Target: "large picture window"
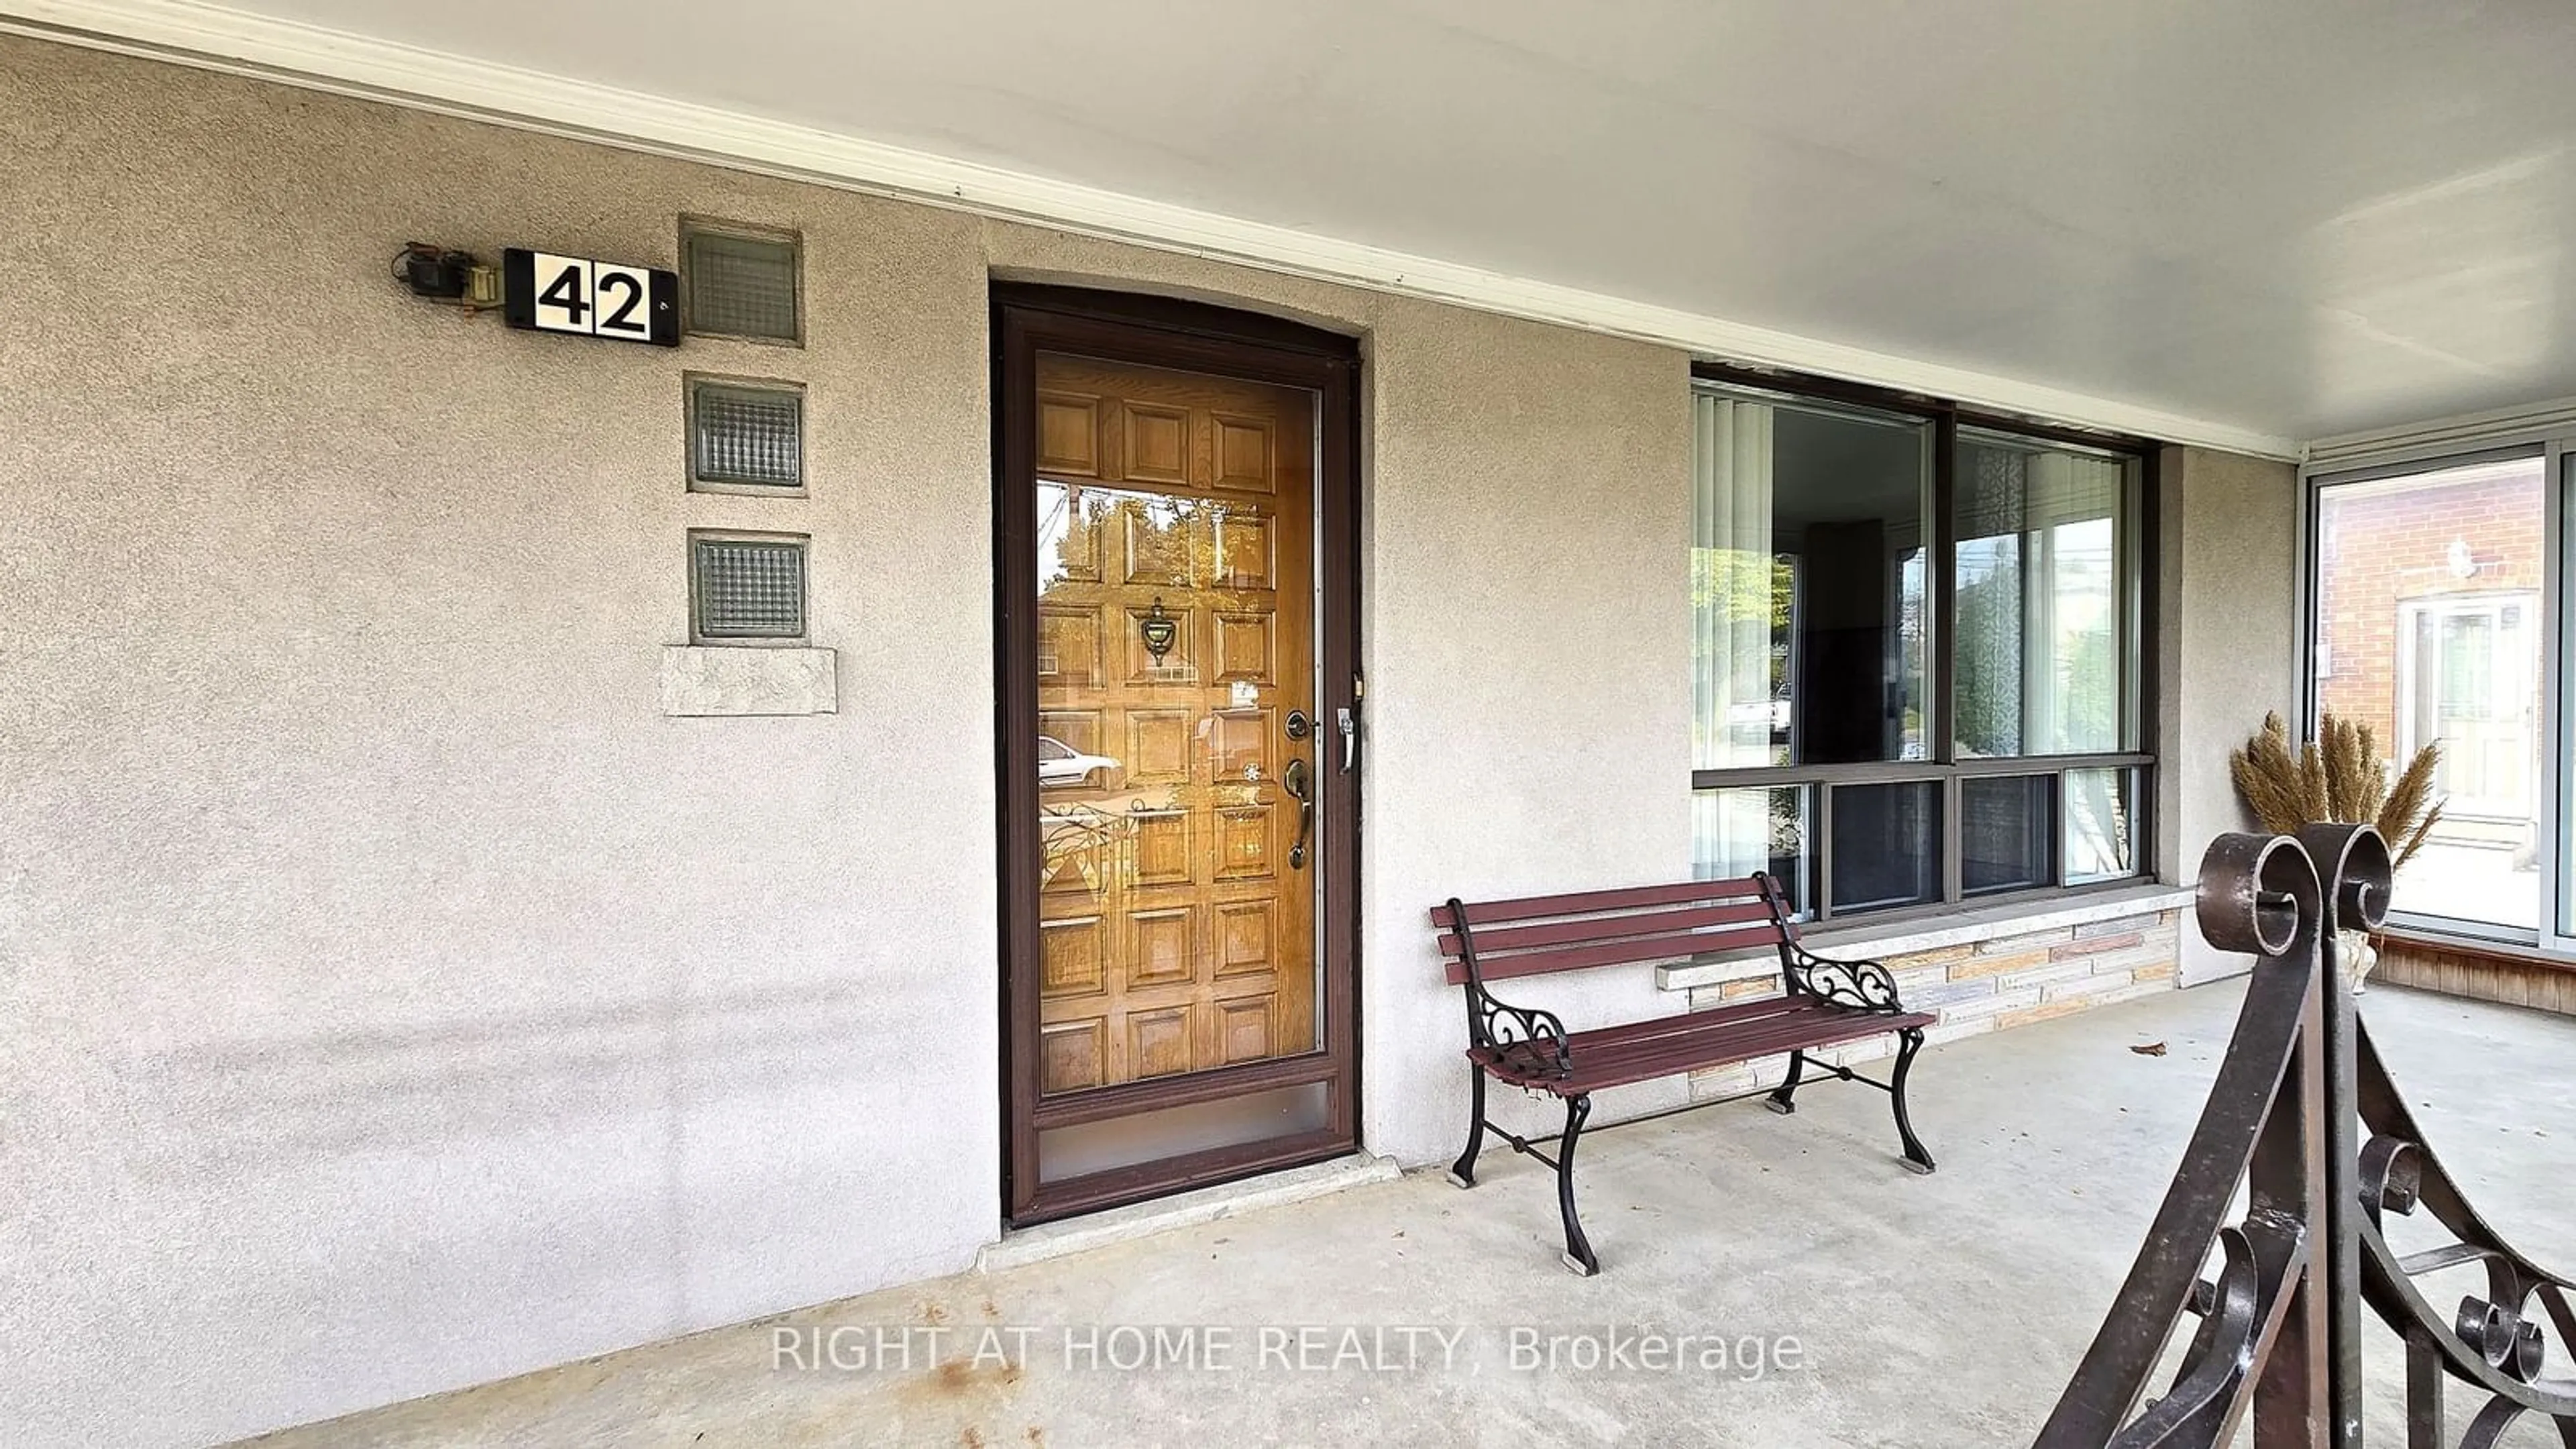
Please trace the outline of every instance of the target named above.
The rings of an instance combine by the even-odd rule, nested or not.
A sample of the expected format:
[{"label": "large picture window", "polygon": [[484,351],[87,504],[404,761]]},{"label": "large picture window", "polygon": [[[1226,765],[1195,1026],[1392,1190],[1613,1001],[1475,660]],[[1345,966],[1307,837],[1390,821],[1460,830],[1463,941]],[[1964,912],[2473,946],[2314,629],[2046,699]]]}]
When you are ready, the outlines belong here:
[{"label": "large picture window", "polygon": [[1703,377],[1694,398],[1693,546],[1695,867],[1709,877],[1769,871],[1810,918],[1917,909],[2129,879],[2139,872],[2148,758],[2141,747],[2139,549],[2145,467],[2140,450],[2097,446],[1964,417],[1945,405],[1806,395],[1734,378]]},{"label": "large picture window", "polygon": [[1963,428],[1959,439],[1954,578],[1957,670],[1955,733],[1959,755],[1980,757],[2116,752],[2126,746],[2129,714],[2121,666],[2127,623],[2121,565],[2129,466],[2124,460]]},{"label": "large picture window", "polygon": [[2312,715],[2329,712],[2369,727],[2381,750],[2401,765],[2420,746],[2440,747],[2434,786],[2444,812],[2425,844],[2398,874],[2392,907],[2399,916],[2441,930],[2539,940],[2547,898],[2543,872],[2553,814],[2546,695],[2549,596],[2561,586],[2549,542],[2548,476],[2544,451],[2536,446],[2507,453],[2326,475],[2315,479],[2310,519]]}]

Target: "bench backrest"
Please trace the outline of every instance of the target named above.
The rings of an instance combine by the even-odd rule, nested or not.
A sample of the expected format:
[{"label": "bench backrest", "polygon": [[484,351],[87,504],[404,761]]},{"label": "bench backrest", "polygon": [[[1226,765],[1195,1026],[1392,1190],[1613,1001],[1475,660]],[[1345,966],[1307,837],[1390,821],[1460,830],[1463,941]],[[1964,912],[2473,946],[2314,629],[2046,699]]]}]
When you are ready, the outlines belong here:
[{"label": "bench backrest", "polygon": [[1480,978],[1489,981],[1619,964],[1667,960],[1757,946],[1781,947],[1795,940],[1795,930],[1776,885],[1766,875],[1465,904],[1463,924],[1446,903],[1431,909],[1448,982],[1459,986],[1468,983],[1467,953],[1471,948]]}]

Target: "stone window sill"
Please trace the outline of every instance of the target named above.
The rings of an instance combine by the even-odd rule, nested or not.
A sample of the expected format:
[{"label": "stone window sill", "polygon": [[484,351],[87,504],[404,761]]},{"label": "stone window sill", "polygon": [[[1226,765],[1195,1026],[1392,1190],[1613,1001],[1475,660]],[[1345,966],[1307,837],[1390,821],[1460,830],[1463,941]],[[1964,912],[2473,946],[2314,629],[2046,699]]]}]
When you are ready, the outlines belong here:
[{"label": "stone window sill", "polygon": [[676,717],[774,716],[828,714],[837,712],[836,654],[832,649],[762,646],[668,646],[662,652],[660,683],[663,714]]}]

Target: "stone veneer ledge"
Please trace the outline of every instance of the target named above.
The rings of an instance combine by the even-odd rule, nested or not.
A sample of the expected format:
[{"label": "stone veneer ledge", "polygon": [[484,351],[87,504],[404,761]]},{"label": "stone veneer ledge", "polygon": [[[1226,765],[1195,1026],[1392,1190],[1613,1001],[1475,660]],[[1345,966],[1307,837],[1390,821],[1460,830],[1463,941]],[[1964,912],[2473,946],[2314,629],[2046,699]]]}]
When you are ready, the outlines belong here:
[{"label": "stone veneer ledge", "polygon": [[[2064,928],[2187,909],[2196,895],[2191,887],[2151,884],[2132,888],[2088,894],[2034,907],[2026,903],[2008,907],[1977,908],[1885,924],[1874,930],[1863,924],[1806,932],[1801,938],[1819,956],[1880,960]],[[1667,964],[1656,968],[1659,989],[1684,991],[1776,975],[1777,954],[1766,949],[1703,961]]]},{"label": "stone veneer ledge", "polygon": [[[2048,909],[1963,913],[1871,935],[1848,930],[1816,943],[1821,954],[1878,960],[1891,971],[1906,1007],[1938,1015],[1925,1037],[1933,1044],[2067,1015],[2175,988],[2183,914],[2194,892],[2168,886],[2108,892]],[[1666,985],[1683,972],[1694,973],[1687,1009],[1698,1010],[1779,991],[1776,956],[1761,953],[1736,960],[1667,968]],[[1786,1073],[1785,1055],[1691,1073],[1689,1093],[1697,1102],[1735,1096],[1777,1085]],[[1819,1065],[1847,1067],[1892,1056],[1896,1043],[1891,1033],[1808,1054]]]}]

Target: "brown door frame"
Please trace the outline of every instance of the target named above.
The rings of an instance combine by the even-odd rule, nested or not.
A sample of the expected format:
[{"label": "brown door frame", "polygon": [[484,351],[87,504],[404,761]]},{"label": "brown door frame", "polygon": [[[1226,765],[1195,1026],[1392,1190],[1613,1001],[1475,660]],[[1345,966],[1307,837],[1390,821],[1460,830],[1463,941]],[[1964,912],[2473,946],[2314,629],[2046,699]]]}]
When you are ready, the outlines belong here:
[{"label": "brown door frame", "polygon": [[[1342,769],[1339,710],[1359,718],[1359,489],[1357,405],[1360,361],[1357,340],[1274,318],[1196,303],[1071,287],[995,283],[992,289],[998,806],[1004,1208],[1007,1221],[1023,1225],[1348,1153],[1357,1146],[1360,769]],[[1036,1054],[1038,981],[1039,860],[1037,622],[1035,455],[1035,359],[1043,351],[1311,389],[1318,396],[1318,559],[1320,688],[1316,701],[1320,821],[1318,959],[1324,973],[1323,1051],[1090,1090],[1040,1107],[1032,1071]],[[1327,1127],[1316,1132],[1219,1149],[1040,1187],[1036,1146],[1037,1130],[1317,1081],[1328,1084]]]}]

